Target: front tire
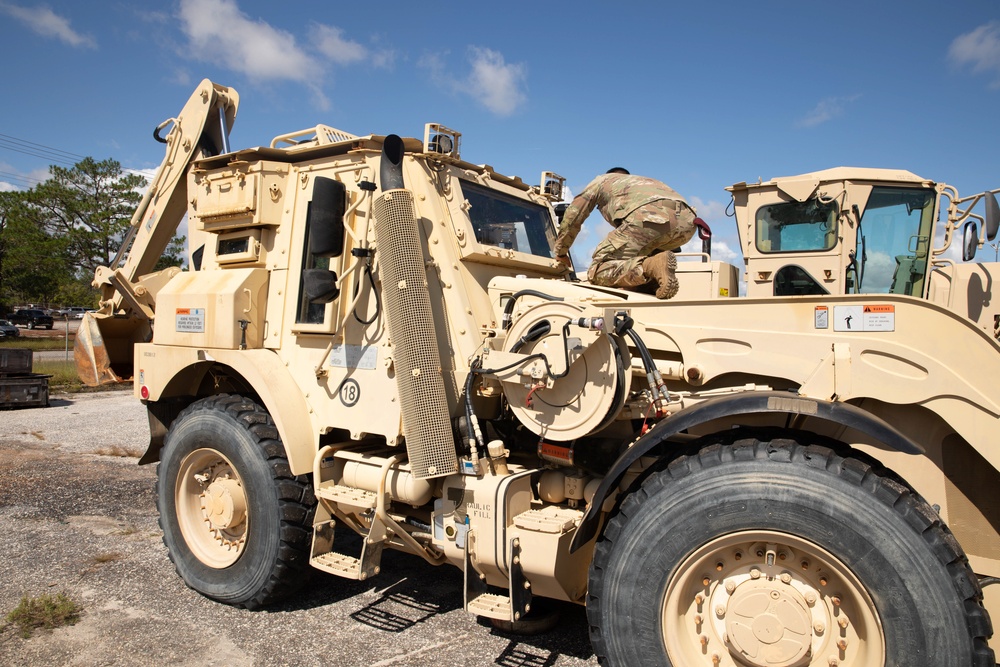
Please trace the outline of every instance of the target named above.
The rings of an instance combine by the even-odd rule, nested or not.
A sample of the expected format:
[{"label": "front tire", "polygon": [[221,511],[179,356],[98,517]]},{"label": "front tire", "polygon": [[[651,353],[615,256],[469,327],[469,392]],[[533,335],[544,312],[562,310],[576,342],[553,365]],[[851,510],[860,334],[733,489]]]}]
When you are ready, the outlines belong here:
[{"label": "front tire", "polygon": [[284,449],[269,414],[253,401],[237,396],[220,395],[199,400],[181,412],[166,436],[158,469],[157,500],[163,539],[177,571],[188,586],[206,596],[230,605],[254,609],[283,598],[303,584],[307,575],[308,553],[314,498],[307,477],[291,475]]},{"label": "front tire", "polygon": [[824,447],[785,440],[744,440],[729,444],[714,444],[673,460],[668,467],[652,474],[620,504],[597,544],[591,570],[587,607],[592,642],[602,665],[684,666],[697,664],[754,667],[817,665],[994,666],[993,656],[985,641],[991,632],[978,583],[959,545],[928,504],[888,473]]}]

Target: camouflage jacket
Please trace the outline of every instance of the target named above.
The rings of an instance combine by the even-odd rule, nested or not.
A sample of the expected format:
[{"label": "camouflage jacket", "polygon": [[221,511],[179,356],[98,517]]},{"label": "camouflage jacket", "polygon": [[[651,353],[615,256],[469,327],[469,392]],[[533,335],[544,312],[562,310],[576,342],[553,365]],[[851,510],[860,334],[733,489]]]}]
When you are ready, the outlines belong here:
[{"label": "camouflage jacket", "polygon": [[613,173],[598,176],[574,199],[563,218],[555,244],[556,255],[566,255],[586,219],[595,208],[599,209],[603,217],[616,228],[624,218],[640,207],[654,201],[666,199],[677,200],[687,203],[680,194],[662,182],[643,176]]}]

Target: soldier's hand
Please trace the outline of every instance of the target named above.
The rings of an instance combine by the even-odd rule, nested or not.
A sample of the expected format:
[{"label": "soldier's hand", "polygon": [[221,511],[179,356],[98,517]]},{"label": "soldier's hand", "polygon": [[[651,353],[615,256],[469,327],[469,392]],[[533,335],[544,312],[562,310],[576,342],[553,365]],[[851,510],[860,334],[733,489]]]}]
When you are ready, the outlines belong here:
[{"label": "soldier's hand", "polygon": [[569,254],[565,255],[556,255],[555,259],[559,263],[564,267],[567,271],[572,269],[572,264]]}]

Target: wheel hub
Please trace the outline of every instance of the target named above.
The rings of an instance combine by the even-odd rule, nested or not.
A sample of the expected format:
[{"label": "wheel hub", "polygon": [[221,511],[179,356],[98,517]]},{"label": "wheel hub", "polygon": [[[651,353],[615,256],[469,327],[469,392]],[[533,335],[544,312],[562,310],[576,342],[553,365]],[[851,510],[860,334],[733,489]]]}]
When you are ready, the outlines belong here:
[{"label": "wheel hub", "polygon": [[810,612],[803,596],[789,585],[781,584],[780,580],[750,580],[739,585],[730,599],[725,614],[725,630],[730,643],[753,667],[766,667],[778,664],[791,664],[797,662],[809,651],[812,641]]},{"label": "wheel hub", "polygon": [[232,566],[242,555],[251,521],[246,491],[237,471],[231,462],[214,449],[202,448],[189,453],[179,465],[177,486],[175,492],[175,505],[179,527],[189,548],[200,561],[209,567],[220,569]]},{"label": "wheel hub", "polygon": [[839,666],[858,664],[883,664],[884,640],[876,610],[866,590],[837,558],[816,545],[795,536],[769,531],[748,531],[721,536],[700,548],[679,565],[664,594],[662,628],[667,651],[674,664],[749,667],[804,667],[808,665]]},{"label": "wheel hub", "polygon": [[215,479],[206,489],[201,496],[202,502],[202,509],[213,530],[225,530],[240,525],[246,517],[246,498],[241,486],[238,481],[228,478]]}]

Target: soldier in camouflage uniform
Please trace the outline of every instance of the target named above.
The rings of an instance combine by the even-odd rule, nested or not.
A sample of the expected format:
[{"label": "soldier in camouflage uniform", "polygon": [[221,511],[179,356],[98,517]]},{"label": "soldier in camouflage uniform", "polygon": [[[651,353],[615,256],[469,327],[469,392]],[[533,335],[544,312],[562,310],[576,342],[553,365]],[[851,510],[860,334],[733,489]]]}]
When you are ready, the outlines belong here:
[{"label": "soldier in camouflage uniform", "polygon": [[668,299],[676,294],[679,286],[675,276],[676,258],[672,251],[691,239],[695,231],[695,212],[678,193],[660,181],[630,174],[624,168],[614,168],[593,180],[573,201],[563,217],[555,244],[556,259],[569,268],[569,249],[589,214],[597,207],[605,219],[616,228],[596,247],[587,276],[592,284],[633,289],[655,284],[657,298]]}]

